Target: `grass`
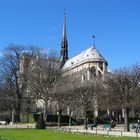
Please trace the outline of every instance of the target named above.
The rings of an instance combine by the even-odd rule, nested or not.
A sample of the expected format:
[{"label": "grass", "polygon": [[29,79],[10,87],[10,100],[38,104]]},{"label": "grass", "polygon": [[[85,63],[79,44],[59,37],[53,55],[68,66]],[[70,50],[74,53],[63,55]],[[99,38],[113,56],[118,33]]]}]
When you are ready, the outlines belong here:
[{"label": "grass", "polygon": [[5,140],[6,140],[5,138],[7,138],[7,140],[133,140],[137,140],[139,138],[122,137],[113,137],[109,136],[111,137],[103,136],[97,136],[86,134],[87,135],[81,134],[76,134],[65,132],[59,132],[48,130],[44,130],[28,129],[0,129],[0,136],[4,138],[4,139]]}]

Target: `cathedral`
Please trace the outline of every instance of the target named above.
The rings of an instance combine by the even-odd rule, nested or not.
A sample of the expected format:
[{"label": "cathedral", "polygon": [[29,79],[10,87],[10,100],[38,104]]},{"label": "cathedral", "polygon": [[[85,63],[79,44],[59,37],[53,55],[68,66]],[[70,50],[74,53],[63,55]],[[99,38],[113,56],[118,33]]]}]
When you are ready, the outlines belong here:
[{"label": "cathedral", "polygon": [[[64,15],[63,31],[61,45],[60,57],[61,65],[61,69],[62,77],[64,77],[76,75],[76,76],[78,75],[79,80],[80,78],[79,84],[82,83],[86,83],[86,82],[91,80],[95,77],[97,77],[102,80],[104,80],[105,76],[108,72],[108,67],[107,69],[108,63],[107,61],[103,56],[97,49],[95,45],[95,43],[91,46],[85,50],[81,52],[75,56],[71,58],[68,57],[68,44],[66,30],[66,15]],[[94,116],[97,117],[98,115],[98,106],[95,110],[94,108]],[[79,116],[79,111],[78,114]]]},{"label": "cathedral", "polygon": [[67,75],[83,71],[87,72],[81,75],[81,80],[91,80],[89,79],[93,76],[91,75],[98,76],[102,79],[104,79],[105,74],[107,74],[108,70],[107,65],[108,67],[108,63],[105,59],[100,53],[97,49],[95,45],[96,44],[94,44],[88,48],[77,55],[69,59],[68,58],[68,44],[66,32],[66,16],[64,16],[63,33],[62,35],[61,50],[60,56],[61,60],[61,68],[62,74],[63,76],[67,76]]}]

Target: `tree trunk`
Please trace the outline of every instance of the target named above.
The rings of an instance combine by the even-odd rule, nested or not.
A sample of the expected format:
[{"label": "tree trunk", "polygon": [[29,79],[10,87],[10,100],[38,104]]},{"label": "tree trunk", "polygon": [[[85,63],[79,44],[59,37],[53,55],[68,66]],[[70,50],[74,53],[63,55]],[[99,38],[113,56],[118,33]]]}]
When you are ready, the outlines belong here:
[{"label": "tree trunk", "polygon": [[85,111],[85,118],[84,123],[84,127],[87,131],[87,111]]},{"label": "tree trunk", "polygon": [[44,116],[43,116],[45,121],[47,122],[47,106],[45,102],[44,111]]},{"label": "tree trunk", "polygon": [[58,127],[62,126],[61,125],[61,111],[58,111]]},{"label": "tree trunk", "polygon": [[16,112],[15,116],[15,120],[13,120],[17,123],[21,122],[20,121],[20,115],[21,107],[21,103],[20,102],[22,101],[18,101],[16,105],[16,109],[14,110],[16,110],[15,114]]},{"label": "tree trunk", "polygon": [[129,108],[125,107],[127,108],[124,108],[124,127],[125,131],[130,131],[129,128]]},{"label": "tree trunk", "polygon": [[15,113],[14,106],[11,110],[11,120],[13,124],[15,121],[15,114],[14,116]]},{"label": "tree trunk", "polygon": [[26,116],[26,122],[29,123],[29,113],[27,113]]}]

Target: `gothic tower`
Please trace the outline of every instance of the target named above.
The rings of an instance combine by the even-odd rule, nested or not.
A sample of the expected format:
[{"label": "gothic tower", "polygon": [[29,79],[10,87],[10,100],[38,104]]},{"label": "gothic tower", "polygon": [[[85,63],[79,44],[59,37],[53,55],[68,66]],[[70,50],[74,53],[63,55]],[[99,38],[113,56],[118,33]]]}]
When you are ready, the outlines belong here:
[{"label": "gothic tower", "polygon": [[63,27],[63,31],[61,45],[61,50],[60,54],[61,64],[61,69],[65,63],[68,59],[68,45],[67,41],[66,28],[66,16],[64,13],[64,20]]}]

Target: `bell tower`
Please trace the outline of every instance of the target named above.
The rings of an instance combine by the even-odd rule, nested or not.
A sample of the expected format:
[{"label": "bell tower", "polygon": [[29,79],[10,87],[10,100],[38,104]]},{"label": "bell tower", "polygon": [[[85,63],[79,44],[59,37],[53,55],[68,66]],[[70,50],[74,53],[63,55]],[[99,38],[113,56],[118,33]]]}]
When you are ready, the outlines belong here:
[{"label": "bell tower", "polygon": [[61,63],[61,69],[65,63],[68,59],[68,45],[67,41],[66,28],[66,15],[64,12],[64,18],[63,27],[63,31],[61,45],[60,57]]}]

